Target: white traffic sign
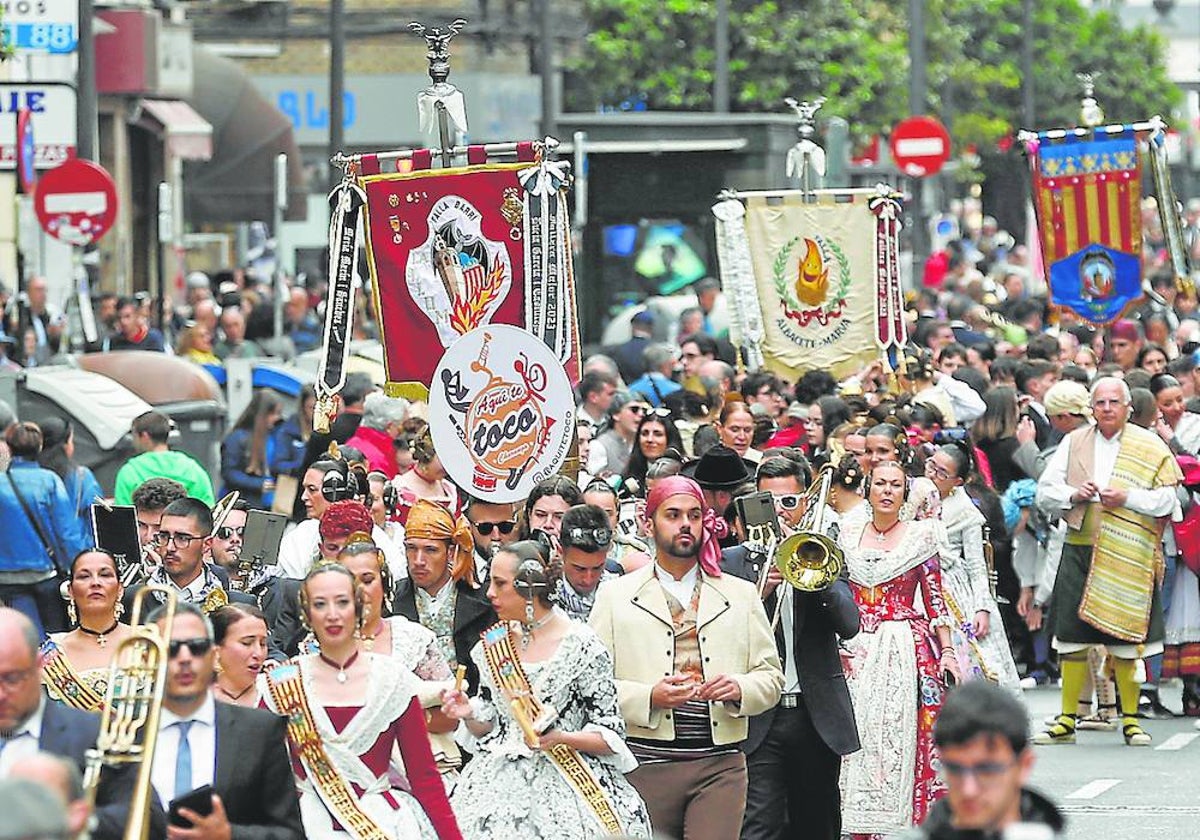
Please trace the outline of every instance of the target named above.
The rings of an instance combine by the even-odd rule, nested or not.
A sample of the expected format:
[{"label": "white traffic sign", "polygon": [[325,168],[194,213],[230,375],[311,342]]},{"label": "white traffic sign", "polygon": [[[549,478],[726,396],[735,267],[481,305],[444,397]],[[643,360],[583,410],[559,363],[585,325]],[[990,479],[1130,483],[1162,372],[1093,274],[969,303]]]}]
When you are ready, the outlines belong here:
[{"label": "white traffic sign", "polygon": [[55,83],[0,83],[0,170],[11,170],[15,168],[18,155],[16,132],[16,113],[23,107],[30,111],[35,140],[35,166],[40,169],[46,169],[59,165],[74,155],[77,140],[76,117],[76,91],[71,85]]}]

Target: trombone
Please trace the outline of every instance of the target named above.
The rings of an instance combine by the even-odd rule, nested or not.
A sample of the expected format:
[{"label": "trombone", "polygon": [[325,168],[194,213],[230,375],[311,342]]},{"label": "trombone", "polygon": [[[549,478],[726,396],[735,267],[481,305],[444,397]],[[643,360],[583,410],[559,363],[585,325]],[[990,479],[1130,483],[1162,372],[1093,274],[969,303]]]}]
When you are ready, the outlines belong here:
[{"label": "trombone", "polygon": [[[147,840],[149,832],[149,812],[153,793],[151,776],[167,674],[169,647],[176,606],[176,593],[166,587],[147,585],[135,597],[131,619],[132,635],[118,646],[111,664],[98,738],[95,747],[87,751],[84,784],[89,804],[93,809],[103,766],[140,764],[123,840]],[[159,593],[165,599],[166,610],[162,630],[155,624],[141,623],[144,600],[152,593]]]},{"label": "trombone", "polygon": [[[801,592],[819,592],[831,586],[839,577],[844,567],[844,553],[824,532],[827,501],[832,487],[833,466],[826,463],[805,493],[805,511],[796,533],[782,541],[775,550],[773,561],[788,585]],[[779,596],[770,628],[773,634],[778,625],[784,598]]]}]

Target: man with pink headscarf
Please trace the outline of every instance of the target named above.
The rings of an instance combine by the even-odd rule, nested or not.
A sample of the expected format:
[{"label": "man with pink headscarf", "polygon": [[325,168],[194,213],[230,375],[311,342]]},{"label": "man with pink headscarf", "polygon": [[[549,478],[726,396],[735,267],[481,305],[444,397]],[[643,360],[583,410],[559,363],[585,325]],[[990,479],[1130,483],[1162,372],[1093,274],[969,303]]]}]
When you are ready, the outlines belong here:
[{"label": "man with pink headscarf", "polygon": [[730,575],[721,576],[719,539],[725,523],[704,506],[702,490],[691,478],[675,476],[659,480],[647,499],[646,514],[655,548],[655,562],[601,587],[589,622],[612,654],[619,703],[627,728],[627,742],[640,764],[628,777],[647,803],[656,832],[668,837],[723,840],[740,835],[746,796],[746,765],[738,746],[747,736],[747,719],[776,705],[784,682],[778,655],[755,585]]}]

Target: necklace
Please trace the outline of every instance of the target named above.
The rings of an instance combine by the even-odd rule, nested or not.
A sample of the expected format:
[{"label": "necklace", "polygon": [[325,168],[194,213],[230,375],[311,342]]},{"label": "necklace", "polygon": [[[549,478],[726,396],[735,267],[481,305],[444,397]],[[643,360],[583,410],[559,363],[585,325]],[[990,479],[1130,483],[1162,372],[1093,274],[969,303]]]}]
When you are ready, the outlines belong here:
[{"label": "necklace", "polygon": [[373,634],[368,635],[364,630],[360,629],[356,634],[358,639],[363,642],[367,651],[372,651],[375,641],[383,632],[385,628],[385,624],[381,622],[378,630]]},{"label": "necklace", "polygon": [[320,660],[338,671],[336,678],[339,683],[343,684],[347,682],[346,668],[352,666],[359,656],[359,651],[357,649],[345,662],[340,664],[327,657],[323,653],[317,652]]},{"label": "necklace", "polygon": [[532,641],[533,632],[545,626],[554,616],[554,612],[552,610],[542,618],[530,623],[522,623],[523,631],[521,646],[523,650],[528,648]]},{"label": "necklace", "polygon": [[882,531],[880,531],[878,527],[872,519],[871,525],[875,533],[875,540],[881,544],[885,542],[888,534],[899,525],[901,520],[898,519]]},{"label": "necklace", "polygon": [[102,648],[106,647],[107,641],[106,636],[117,628],[119,624],[118,620],[114,619],[113,623],[108,627],[102,631],[98,631],[91,629],[79,624],[78,629],[85,634],[95,637],[98,645]]},{"label": "necklace", "polygon": [[255,682],[251,682],[246,688],[236,694],[229,691],[218,683],[217,688],[224,694],[232,700],[236,702],[248,693],[251,689],[255,687]]}]

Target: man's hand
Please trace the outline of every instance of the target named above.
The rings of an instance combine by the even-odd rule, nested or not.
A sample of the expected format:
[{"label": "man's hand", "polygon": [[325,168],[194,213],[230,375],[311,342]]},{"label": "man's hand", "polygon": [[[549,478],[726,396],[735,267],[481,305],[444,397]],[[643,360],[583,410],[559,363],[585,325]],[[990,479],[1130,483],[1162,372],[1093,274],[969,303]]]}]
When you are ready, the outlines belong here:
[{"label": "man's hand", "polygon": [[1033,603],[1034,587],[1023,587],[1016,606],[1016,610],[1021,617],[1026,617]]},{"label": "man's hand", "polygon": [[1032,605],[1029,609],[1025,617],[1027,626],[1031,632],[1036,632],[1041,628],[1043,621],[1043,611],[1041,606]]},{"label": "man's hand", "polygon": [[663,678],[652,688],[651,697],[651,708],[675,709],[697,696],[698,688],[693,676],[682,674],[673,674]]},{"label": "man's hand", "polygon": [[708,701],[723,702],[740,702],[742,695],[740,684],[734,679],[727,675],[720,675],[702,684],[697,693],[697,698]]},{"label": "man's hand", "polygon": [[1070,498],[1072,503],[1080,503],[1092,500],[1100,491],[1098,485],[1091,481],[1087,481],[1076,490]]},{"label": "man's hand", "polygon": [[[763,591],[763,599],[768,598],[784,580],[782,573],[777,566],[772,563],[766,577],[765,585]],[[769,559],[764,562],[771,562]]]},{"label": "man's hand", "polygon": [[1128,491],[1121,489],[1111,488],[1099,491],[1101,503],[1108,508],[1117,508],[1125,506],[1128,496]]},{"label": "man's hand", "polygon": [[213,810],[209,816],[203,816],[187,808],[180,808],[179,815],[193,824],[190,828],[168,826],[167,831],[168,840],[231,840],[231,827],[220,797],[214,794],[212,798]]}]

